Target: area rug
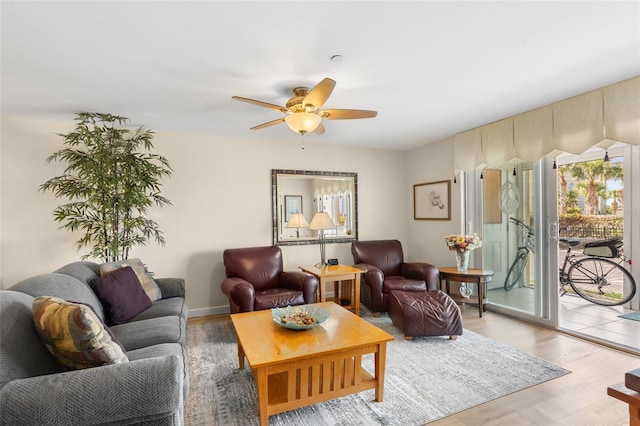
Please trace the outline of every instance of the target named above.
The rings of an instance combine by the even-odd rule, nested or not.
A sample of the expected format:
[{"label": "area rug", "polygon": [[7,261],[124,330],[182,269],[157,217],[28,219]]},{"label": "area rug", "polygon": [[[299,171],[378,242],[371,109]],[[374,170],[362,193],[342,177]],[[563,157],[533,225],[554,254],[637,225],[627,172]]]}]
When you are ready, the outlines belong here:
[{"label": "area rug", "polygon": [[[278,426],[291,425],[421,425],[546,381],[565,375],[569,371],[468,330],[455,340],[441,337],[424,337],[406,341],[384,313],[376,319],[369,312],[361,310],[361,316],[393,335],[396,340],[388,343],[384,395],[383,402],[375,402],[373,389],[269,417],[269,424]],[[188,337],[190,388],[185,410],[185,421],[188,426],[223,425],[258,425],[255,383],[249,367],[239,371],[235,335],[230,319],[223,319],[188,325]],[[363,362],[365,368],[372,372],[373,356],[368,356]]]},{"label": "area rug", "polygon": [[636,321],[640,321],[640,311],[634,311],[621,315],[618,316],[621,318],[628,319]]}]

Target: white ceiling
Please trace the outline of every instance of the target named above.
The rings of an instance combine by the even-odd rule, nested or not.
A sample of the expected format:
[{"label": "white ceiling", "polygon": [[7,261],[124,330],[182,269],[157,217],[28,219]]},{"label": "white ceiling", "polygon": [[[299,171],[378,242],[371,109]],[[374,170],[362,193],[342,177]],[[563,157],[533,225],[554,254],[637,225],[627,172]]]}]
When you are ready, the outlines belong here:
[{"label": "white ceiling", "polygon": [[[1,106],[3,115],[24,115],[70,123],[75,111],[99,111],[130,117],[132,125],[142,125],[157,131],[220,135],[232,138],[255,138],[299,141],[300,137],[283,124],[252,132],[249,127],[282,117],[280,112],[232,100],[234,94],[284,106],[294,86],[312,86],[327,76],[338,82],[324,108],[377,109],[378,118],[325,122],[326,134],[306,136],[306,142],[400,149],[423,145],[484,124],[620,81],[640,74],[640,1],[554,2],[363,1],[229,2],[215,1],[183,2],[151,1],[127,2],[13,2],[1,1]],[[331,55],[343,55],[342,62],[331,62]]]}]

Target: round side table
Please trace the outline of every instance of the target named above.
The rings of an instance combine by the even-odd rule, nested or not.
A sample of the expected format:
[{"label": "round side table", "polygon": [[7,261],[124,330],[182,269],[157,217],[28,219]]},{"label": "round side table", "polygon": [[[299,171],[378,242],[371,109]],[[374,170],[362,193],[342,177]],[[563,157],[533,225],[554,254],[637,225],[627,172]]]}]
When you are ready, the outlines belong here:
[{"label": "round side table", "polygon": [[475,283],[477,286],[477,290],[478,296],[467,298],[455,296],[451,296],[456,302],[471,303],[477,303],[479,310],[479,316],[482,317],[482,313],[486,310],[484,303],[484,300],[486,292],[486,284],[491,281],[494,272],[489,270],[475,269],[470,268],[466,271],[458,271],[457,267],[439,267],[440,275],[440,287],[442,290],[442,282],[445,281],[446,285],[446,293],[450,295],[450,281],[465,283]]}]

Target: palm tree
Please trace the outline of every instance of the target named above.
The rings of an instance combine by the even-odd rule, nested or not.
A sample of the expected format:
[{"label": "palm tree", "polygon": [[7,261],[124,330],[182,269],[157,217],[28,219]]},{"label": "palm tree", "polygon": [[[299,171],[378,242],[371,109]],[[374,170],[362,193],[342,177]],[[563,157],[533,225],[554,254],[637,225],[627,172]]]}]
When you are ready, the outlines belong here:
[{"label": "palm tree", "polygon": [[598,210],[598,193],[606,187],[606,183],[608,179],[621,180],[623,174],[621,165],[617,163],[610,163],[603,160],[594,160],[591,161],[576,163],[569,166],[569,170],[573,178],[579,181],[577,185],[585,195],[585,204],[586,214],[591,215],[597,214]]},{"label": "palm tree", "polygon": [[577,206],[578,202],[578,197],[579,195],[577,190],[569,190],[566,195],[566,213],[580,213],[581,209]]},{"label": "palm tree", "polygon": [[560,214],[567,214],[568,201],[567,196],[569,195],[567,190],[568,186],[566,178],[567,172],[568,174],[570,170],[568,165],[559,165],[558,168],[559,190],[558,197],[558,205]]},{"label": "palm tree", "polygon": [[[623,181],[623,169],[620,163],[605,162],[604,165],[605,169],[603,175],[603,182],[606,186],[607,182],[611,180],[616,181]],[[603,210],[606,210],[606,202],[610,197],[614,197],[614,201],[617,194],[614,194],[618,191],[605,191],[604,198],[604,206]]]},{"label": "palm tree", "polygon": [[609,193],[613,199],[611,206],[613,216],[614,215],[616,215],[618,210],[622,204],[621,201],[617,201],[622,199],[622,190],[613,190]]}]

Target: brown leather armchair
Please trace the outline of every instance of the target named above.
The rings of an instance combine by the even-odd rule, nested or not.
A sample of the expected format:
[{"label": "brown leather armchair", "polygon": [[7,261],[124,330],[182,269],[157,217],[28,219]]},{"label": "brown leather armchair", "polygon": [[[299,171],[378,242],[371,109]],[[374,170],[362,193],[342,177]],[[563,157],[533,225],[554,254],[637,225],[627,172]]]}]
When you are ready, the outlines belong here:
[{"label": "brown leather armchair", "polygon": [[436,266],[422,262],[404,262],[403,250],[399,240],[377,240],[375,241],[356,241],[352,243],[351,250],[354,260],[354,266],[368,271],[362,274],[361,287],[361,302],[372,310],[375,316],[388,311],[388,295],[392,290],[415,291],[421,291],[434,290],[438,288],[439,272]]},{"label": "brown leather armchair", "polygon": [[222,253],[227,277],[221,284],[222,291],[229,299],[231,313],[245,312],[304,304],[314,303],[318,284],[317,278],[310,274],[302,272],[284,272],[282,254],[280,247],[275,246],[227,249]]}]

